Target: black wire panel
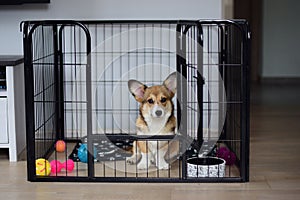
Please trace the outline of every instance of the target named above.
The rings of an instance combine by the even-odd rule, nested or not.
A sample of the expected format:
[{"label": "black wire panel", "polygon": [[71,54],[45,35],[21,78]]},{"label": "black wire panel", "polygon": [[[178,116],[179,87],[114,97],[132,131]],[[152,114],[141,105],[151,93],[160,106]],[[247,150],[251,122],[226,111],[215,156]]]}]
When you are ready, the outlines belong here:
[{"label": "black wire panel", "polygon": [[[232,182],[248,180],[249,138],[249,31],[246,21],[216,21],[201,20],[199,21],[32,21],[23,22],[26,89],[28,164],[28,179],[32,181],[89,181],[194,182]],[[139,114],[138,104],[128,91],[127,80],[135,79],[149,86],[159,84],[173,71],[177,71],[177,93],[174,99],[174,113],[177,118],[178,133],[175,137],[154,135],[150,137],[136,136],[135,120]],[[193,178],[188,176],[188,158],[200,156],[214,156],[221,147],[227,147],[238,159],[231,165],[227,165],[224,177],[199,177]],[[169,149],[174,141],[180,145],[180,153],[173,158],[167,153],[164,158],[169,161],[169,169],[159,170],[154,166],[162,159],[158,153],[145,170],[138,169],[138,164],[129,165],[123,155],[130,155],[132,150],[137,147],[133,145],[133,141],[138,141],[159,151],[159,145],[164,143]],[[64,171],[46,176],[37,176],[34,171],[36,159],[41,157],[65,161],[71,157],[71,152],[76,154],[81,144],[87,144],[88,158],[86,163],[76,162],[73,172]],[[54,146],[55,142],[60,139],[66,140],[67,144],[65,153],[56,153]],[[140,158],[136,157],[137,164]]]}]

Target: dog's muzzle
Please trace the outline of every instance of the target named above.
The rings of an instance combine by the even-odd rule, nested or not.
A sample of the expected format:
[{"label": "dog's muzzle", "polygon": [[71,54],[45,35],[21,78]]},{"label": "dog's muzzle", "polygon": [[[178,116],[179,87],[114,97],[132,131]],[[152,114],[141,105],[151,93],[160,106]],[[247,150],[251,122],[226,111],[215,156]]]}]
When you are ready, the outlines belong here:
[{"label": "dog's muzzle", "polygon": [[158,106],[154,106],[152,113],[153,117],[157,117],[158,118],[163,116],[164,114],[164,113],[163,109]]},{"label": "dog's muzzle", "polygon": [[162,115],[162,111],[160,110],[156,110],[158,111],[155,111],[156,116],[159,117]]}]

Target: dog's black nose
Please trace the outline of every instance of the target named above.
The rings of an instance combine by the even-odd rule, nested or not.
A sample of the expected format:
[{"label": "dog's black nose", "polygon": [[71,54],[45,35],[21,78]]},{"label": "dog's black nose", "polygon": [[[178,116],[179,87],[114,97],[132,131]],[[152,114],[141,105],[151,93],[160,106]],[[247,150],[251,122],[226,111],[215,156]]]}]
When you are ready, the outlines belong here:
[{"label": "dog's black nose", "polygon": [[155,111],[156,116],[158,116],[158,117],[162,115],[162,111],[160,110],[156,110],[158,111]]}]

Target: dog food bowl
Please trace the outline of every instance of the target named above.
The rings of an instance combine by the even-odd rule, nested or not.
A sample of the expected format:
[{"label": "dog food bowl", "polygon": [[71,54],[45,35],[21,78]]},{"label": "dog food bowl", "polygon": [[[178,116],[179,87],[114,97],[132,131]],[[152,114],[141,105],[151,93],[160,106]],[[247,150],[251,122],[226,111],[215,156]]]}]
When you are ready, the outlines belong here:
[{"label": "dog food bowl", "polygon": [[194,157],[196,158],[191,158],[187,160],[187,176],[190,177],[224,177],[225,175],[225,173],[226,161],[223,159],[215,157]]}]

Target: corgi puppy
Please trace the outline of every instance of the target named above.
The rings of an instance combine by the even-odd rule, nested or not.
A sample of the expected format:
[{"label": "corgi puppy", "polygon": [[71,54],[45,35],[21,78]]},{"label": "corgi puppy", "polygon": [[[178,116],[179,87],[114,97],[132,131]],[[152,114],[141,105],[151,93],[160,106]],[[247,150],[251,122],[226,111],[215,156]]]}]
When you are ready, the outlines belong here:
[{"label": "corgi puppy", "polygon": [[[174,106],[172,100],[176,92],[176,71],[166,78],[162,85],[157,85],[149,87],[138,81],[134,80],[128,80],[128,88],[136,100],[140,103],[139,110],[139,115],[136,122],[137,135],[174,135],[176,128],[176,119],[174,115]],[[127,162],[131,164],[137,164],[137,169],[148,169],[151,163],[155,165],[159,169],[169,169],[169,163],[165,160],[169,160],[177,154],[179,150],[179,142],[167,141],[138,140],[133,143],[133,155],[127,159]]]}]

